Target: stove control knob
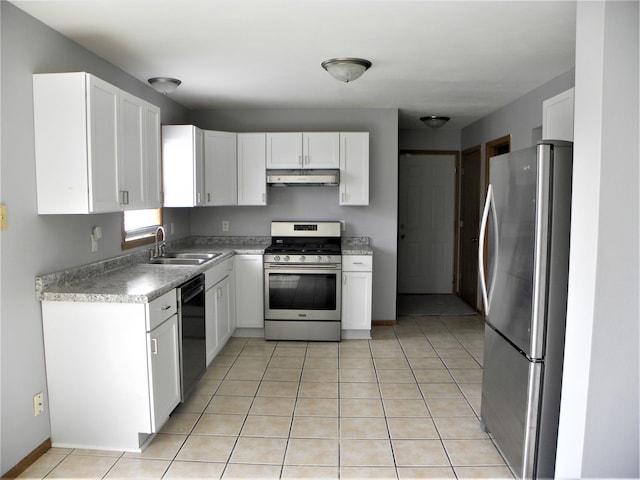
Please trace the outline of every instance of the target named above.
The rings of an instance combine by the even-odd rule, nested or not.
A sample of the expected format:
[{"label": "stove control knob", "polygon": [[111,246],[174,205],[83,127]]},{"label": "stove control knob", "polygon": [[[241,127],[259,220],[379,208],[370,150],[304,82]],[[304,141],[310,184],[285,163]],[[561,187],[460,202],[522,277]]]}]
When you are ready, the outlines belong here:
[{"label": "stove control knob", "polygon": [[288,262],[290,259],[291,258],[287,255],[286,254],[283,260],[286,262]]},{"label": "stove control knob", "polygon": [[279,260],[280,262],[280,257],[281,256],[277,255],[274,257],[274,261],[278,262]]},{"label": "stove control knob", "polygon": [[325,260],[327,262],[331,262],[331,257],[329,256],[327,256]]},{"label": "stove control knob", "polygon": [[300,262],[305,262],[306,258],[304,255],[302,256],[300,256],[299,259]]},{"label": "stove control knob", "polygon": [[319,264],[320,263],[323,261],[323,258],[320,256],[316,256],[316,260]]}]

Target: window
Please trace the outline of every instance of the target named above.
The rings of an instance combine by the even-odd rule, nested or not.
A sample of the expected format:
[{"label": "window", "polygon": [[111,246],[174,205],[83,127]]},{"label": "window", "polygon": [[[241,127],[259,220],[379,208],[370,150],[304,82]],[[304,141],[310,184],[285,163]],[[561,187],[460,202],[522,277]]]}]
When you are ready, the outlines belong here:
[{"label": "window", "polygon": [[122,241],[121,245],[123,250],[155,242],[155,233],[158,226],[162,225],[162,209],[148,209],[146,210],[138,210],[124,211],[122,214]]}]

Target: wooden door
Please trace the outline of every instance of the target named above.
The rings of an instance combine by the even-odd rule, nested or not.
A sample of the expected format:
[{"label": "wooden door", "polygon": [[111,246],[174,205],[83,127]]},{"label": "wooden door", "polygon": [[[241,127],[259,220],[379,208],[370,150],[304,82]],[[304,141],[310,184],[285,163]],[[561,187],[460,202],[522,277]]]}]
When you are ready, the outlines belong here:
[{"label": "wooden door", "polygon": [[460,266],[459,291],[461,298],[471,305],[477,308],[478,268],[478,247],[480,212],[481,164],[481,148],[478,146],[462,151],[461,168],[460,229],[459,241],[460,245]]},{"label": "wooden door", "polygon": [[399,187],[399,230],[398,253],[398,293],[415,294],[453,293],[453,291],[455,175],[456,156],[452,154],[412,154],[400,156]]}]

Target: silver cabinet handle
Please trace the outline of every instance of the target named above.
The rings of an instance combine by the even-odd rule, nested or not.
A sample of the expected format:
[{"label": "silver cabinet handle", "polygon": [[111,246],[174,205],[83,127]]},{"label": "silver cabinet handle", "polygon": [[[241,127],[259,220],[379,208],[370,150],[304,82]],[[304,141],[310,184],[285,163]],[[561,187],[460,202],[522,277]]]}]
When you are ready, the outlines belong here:
[{"label": "silver cabinet handle", "polygon": [[171,308],[171,304],[161,307],[161,310],[164,311],[169,310]]}]

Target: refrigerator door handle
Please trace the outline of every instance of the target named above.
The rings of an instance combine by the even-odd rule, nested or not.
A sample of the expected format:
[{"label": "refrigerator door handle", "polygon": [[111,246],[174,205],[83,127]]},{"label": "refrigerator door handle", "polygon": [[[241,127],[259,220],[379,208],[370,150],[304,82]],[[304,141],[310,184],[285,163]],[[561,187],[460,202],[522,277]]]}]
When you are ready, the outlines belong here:
[{"label": "refrigerator door handle", "polygon": [[[493,186],[489,184],[482,217],[479,235],[478,257],[479,275],[483,301],[485,309],[485,314],[489,313],[491,298],[494,290],[496,275],[498,260],[497,254],[499,241],[498,236],[498,224],[495,205],[495,201],[493,195]],[[484,254],[486,231],[488,221],[489,211],[492,215],[494,231],[494,249],[496,256],[494,260],[493,270],[489,289],[487,289],[486,278],[484,268]]]}]

